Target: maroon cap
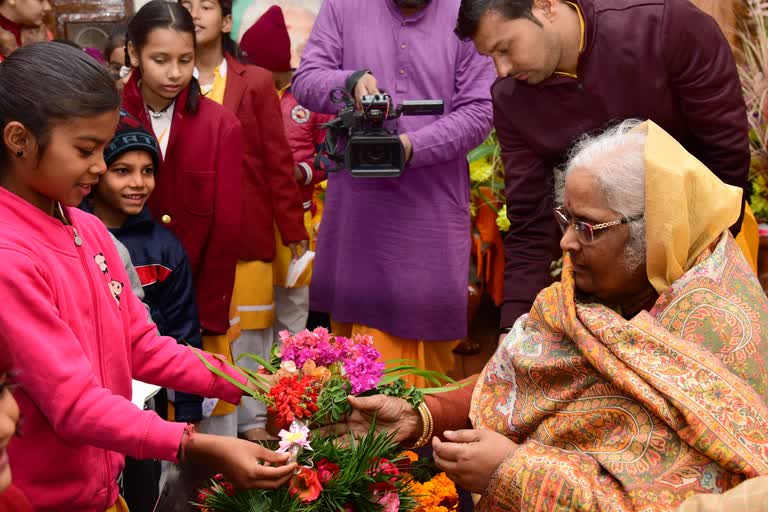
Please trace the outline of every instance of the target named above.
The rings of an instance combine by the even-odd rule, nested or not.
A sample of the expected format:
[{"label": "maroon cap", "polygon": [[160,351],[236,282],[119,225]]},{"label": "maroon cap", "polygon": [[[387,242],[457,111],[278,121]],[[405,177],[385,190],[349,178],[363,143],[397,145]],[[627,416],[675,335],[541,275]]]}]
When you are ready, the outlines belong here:
[{"label": "maroon cap", "polygon": [[291,71],[291,46],[290,39],[282,10],[279,6],[273,4],[244,34],[240,43],[240,47],[250,63],[275,72]]}]

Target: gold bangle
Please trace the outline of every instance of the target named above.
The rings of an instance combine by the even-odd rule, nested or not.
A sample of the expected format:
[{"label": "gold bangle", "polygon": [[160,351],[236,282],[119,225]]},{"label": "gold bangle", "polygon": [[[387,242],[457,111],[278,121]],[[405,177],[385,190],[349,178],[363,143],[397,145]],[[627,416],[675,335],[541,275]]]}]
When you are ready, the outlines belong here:
[{"label": "gold bangle", "polygon": [[429,409],[423,401],[417,409],[422,421],[422,431],[420,436],[414,445],[408,449],[417,449],[427,445],[433,436],[433,418]]}]

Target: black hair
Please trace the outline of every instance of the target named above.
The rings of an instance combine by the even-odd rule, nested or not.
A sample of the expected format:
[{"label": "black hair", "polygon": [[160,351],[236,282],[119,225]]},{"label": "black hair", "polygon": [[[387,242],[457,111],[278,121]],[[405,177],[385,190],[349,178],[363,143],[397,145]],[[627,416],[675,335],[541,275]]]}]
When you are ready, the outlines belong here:
[{"label": "black hair", "polygon": [[[222,34],[222,46],[225,53],[227,53],[238,61],[243,61],[243,54],[237,42],[233,39],[231,34]],[[218,0],[218,3],[224,17],[232,15],[233,4],[233,0]],[[178,0],[178,4],[182,4],[184,0]]]},{"label": "black hair", "polygon": [[[107,62],[109,62],[110,55],[118,48],[124,48],[127,37],[127,24],[123,23],[119,23],[114,26],[105,45],[104,54]],[[129,61],[125,60],[127,64]]]},{"label": "black hair", "polygon": [[[225,52],[230,54],[234,58],[238,60],[242,60],[242,53],[236,41],[232,38],[232,34],[223,34],[222,39],[222,45]],[[222,10],[223,16],[231,16],[232,12],[233,0],[219,0],[218,2]]]},{"label": "black hair", "polygon": [[58,38],[51,41],[67,45],[82,51],[83,49],[80,45],[70,40],[61,38]]},{"label": "black hair", "polygon": [[[138,54],[147,42],[150,33],[154,30],[159,28],[172,29],[179,32],[191,34],[196,45],[194,22],[189,12],[178,3],[161,0],[152,0],[143,6],[134,16],[128,24],[126,42],[126,62],[130,64],[130,57],[128,51],[128,43],[132,43]],[[189,92],[185,106],[186,112],[194,114],[198,110],[201,94],[199,84],[196,78],[192,77],[189,86]]]},{"label": "black hair", "polygon": [[532,11],[534,0],[461,0],[456,26],[454,32],[459,38],[466,41],[474,37],[477,33],[479,22],[483,15],[490,11],[495,11],[505,18],[512,20],[522,18],[526,18],[541,26],[541,22],[533,15]]},{"label": "black hair", "polygon": [[[71,46],[56,42],[32,43],[14,51],[0,65],[0,126],[4,129],[11,122],[16,121],[24,125],[36,138],[38,146],[38,154],[43,153],[49,141],[51,131],[56,122],[77,118],[86,118],[116,110],[120,104],[120,98],[113,80],[105,68],[84,52]],[[3,143],[0,152],[0,169],[7,169],[11,156]]]}]

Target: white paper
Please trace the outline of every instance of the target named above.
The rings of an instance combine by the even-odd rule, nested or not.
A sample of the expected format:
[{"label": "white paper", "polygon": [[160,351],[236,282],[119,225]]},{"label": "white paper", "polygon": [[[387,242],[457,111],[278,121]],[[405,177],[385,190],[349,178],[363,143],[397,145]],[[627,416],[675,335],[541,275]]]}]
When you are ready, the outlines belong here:
[{"label": "white paper", "polygon": [[202,414],[204,418],[209,418],[218,402],[218,399],[214,398],[204,398],[202,404]]},{"label": "white paper", "polygon": [[312,261],[313,261],[316,252],[311,251],[306,251],[301,257],[291,262],[288,268],[287,273],[285,286],[288,288],[293,287]]},{"label": "white paper", "polygon": [[148,400],[158,393],[162,386],[158,386],[149,384],[136,380],[132,380],[132,402],[139,408],[144,410],[146,401]]}]

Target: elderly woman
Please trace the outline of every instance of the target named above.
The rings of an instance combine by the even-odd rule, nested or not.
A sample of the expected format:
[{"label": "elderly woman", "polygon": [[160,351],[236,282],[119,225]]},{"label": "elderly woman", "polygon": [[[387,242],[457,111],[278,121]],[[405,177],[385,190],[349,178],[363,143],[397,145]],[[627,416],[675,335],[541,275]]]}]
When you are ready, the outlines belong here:
[{"label": "elderly woman", "polygon": [[[562,205],[554,213],[563,231],[561,246],[567,253],[561,282],[541,291],[530,313],[521,317],[479,377],[471,397],[468,389],[429,398],[417,412],[401,400],[380,396],[350,400],[354,409],[346,425],[356,430],[365,428],[375,413],[379,427],[399,430],[398,439],[410,445],[432,440],[437,464],[462,486],[483,495],[478,510],[672,510],[694,493],[720,493],[750,477],[768,473],[768,366],[768,299],[727,229],[738,217],[742,191],[724,184],[656,124],[627,122],[579,144],[566,168]],[[467,427],[467,416],[476,430],[442,431]]]}]

